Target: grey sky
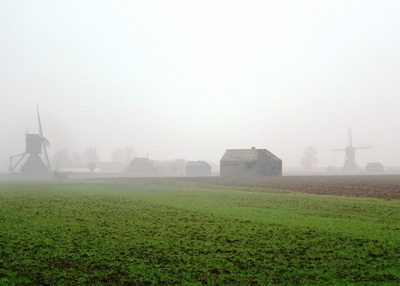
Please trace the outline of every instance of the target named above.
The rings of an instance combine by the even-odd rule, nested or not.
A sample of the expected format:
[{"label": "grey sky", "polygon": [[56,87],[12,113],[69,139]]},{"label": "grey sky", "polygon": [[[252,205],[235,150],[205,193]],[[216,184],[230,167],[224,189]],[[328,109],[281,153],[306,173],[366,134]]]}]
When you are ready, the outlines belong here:
[{"label": "grey sky", "polygon": [[203,160],[218,163],[226,149],[255,147],[268,149],[283,160],[284,167],[299,166],[304,147],[311,145],[317,147],[320,166],[342,166],[344,154],[333,153],[330,149],[347,147],[347,128],[352,128],[354,145],[373,145],[373,149],[356,151],[356,161],[360,165],[379,160],[386,166],[400,166],[400,53],[400,1],[120,1],[14,1],[0,0],[0,97],[1,101],[0,124],[2,131],[0,158],[8,164],[8,156],[23,152],[25,131],[37,133],[36,104],[40,106],[43,128],[51,144],[50,154],[63,147],[81,152],[89,146],[96,146],[103,161],[111,160],[113,149],[130,145],[136,149],[139,157],[148,155],[153,159],[172,159]]}]

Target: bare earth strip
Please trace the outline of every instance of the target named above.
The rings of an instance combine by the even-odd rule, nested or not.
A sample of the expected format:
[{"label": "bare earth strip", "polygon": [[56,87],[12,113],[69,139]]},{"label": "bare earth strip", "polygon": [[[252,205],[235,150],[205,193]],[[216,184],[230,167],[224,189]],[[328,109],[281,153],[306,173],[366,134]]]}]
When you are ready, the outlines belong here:
[{"label": "bare earth strip", "polygon": [[214,177],[186,177],[176,178],[179,180],[199,183],[228,186],[243,187],[256,187],[268,189],[286,190],[323,195],[348,196],[377,198],[390,199],[400,199],[400,175],[372,175],[370,176],[299,176],[277,177],[254,177],[236,178]]}]

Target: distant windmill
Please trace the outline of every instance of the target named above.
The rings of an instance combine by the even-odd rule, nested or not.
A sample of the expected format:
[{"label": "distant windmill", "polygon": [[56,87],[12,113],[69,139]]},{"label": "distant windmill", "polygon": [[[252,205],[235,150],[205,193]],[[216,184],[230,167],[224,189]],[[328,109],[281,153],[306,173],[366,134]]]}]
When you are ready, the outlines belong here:
[{"label": "distant windmill", "polygon": [[355,159],[355,150],[358,149],[370,149],[373,147],[371,146],[361,146],[353,147],[351,131],[350,127],[348,130],[348,145],[346,148],[338,149],[333,149],[334,152],[341,151],[345,151],[345,163],[343,169],[344,170],[349,171],[358,170],[358,167],[354,159]]},{"label": "distant windmill", "polygon": [[[39,134],[32,134],[26,133],[26,148],[25,153],[23,153],[10,157],[10,171],[13,172],[20,163],[25,157],[26,155],[30,155],[26,161],[21,168],[20,172],[30,173],[41,172],[46,172],[51,170],[46,147],[49,147],[49,142],[43,135],[39,112],[39,107],[37,106],[38,121],[39,127]],[[43,163],[41,158],[42,150],[42,145],[45,154],[47,166]],[[15,165],[13,165],[13,158],[19,158]]]}]

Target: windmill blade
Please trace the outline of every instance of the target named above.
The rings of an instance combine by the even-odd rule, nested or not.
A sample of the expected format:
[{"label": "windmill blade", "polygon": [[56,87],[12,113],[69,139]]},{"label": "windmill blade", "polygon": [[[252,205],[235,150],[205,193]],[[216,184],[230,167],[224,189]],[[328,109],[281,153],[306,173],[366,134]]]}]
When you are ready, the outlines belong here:
[{"label": "windmill blade", "polygon": [[39,131],[41,138],[42,136],[43,142],[43,147],[45,154],[47,165],[47,166],[50,172],[51,170],[51,168],[49,159],[46,146],[47,147],[50,147],[50,143],[43,135],[43,133],[41,123],[39,111],[39,106],[37,105],[38,120],[39,126]]},{"label": "windmill blade", "polygon": [[[26,153],[21,153],[21,154],[13,156],[10,157],[10,166],[9,171],[11,172],[15,171],[14,170],[24,158],[26,155]],[[19,156],[21,156],[20,158],[14,166],[13,167],[12,160],[14,158]]]},{"label": "windmill blade", "polygon": [[39,106],[37,105],[38,122],[39,126],[39,132],[41,136],[42,138],[43,136],[43,135],[41,123],[39,111]]},{"label": "windmill blade", "polygon": [[50,144],[49,140],[48,140],[44,137],[42,137],[44,145],[49,148],[50,148]]},{"label": "windmill blade", "polygon": [[44,145],[48,147],[50,147],[50,143],[49,140],[46,139],[43,135],[43,133],[41,123],[39,112],[39,106],[37,106],[38,117],[39,129],[40,136],[42,137]]},{"label": "windmill blade", "polygon": [[365,145],[367,146],[361,146],[353,147],[356,149],[370,149],[374,148],[370,145]]},{"label": "windmill blade", "polygon": [[51,171],[51,168],[49,159],[45,143],[44,141],[43,144],[46,160],[49,171]]},{"label": "windmill blade", "polygon": [[351,146],[352,148],[352,137],[351,130],[349,127],[348,132],[348,146]]}]

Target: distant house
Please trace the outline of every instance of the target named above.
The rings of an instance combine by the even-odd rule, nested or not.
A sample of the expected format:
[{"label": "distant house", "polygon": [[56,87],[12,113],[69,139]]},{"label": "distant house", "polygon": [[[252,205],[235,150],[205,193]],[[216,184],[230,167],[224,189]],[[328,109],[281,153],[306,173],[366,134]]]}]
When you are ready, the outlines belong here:
[{"label": "distant house", "polygon": [[384,167],[381,163],[377,162],[368,162],[366,166],[366,171],[369,173],[382,173],[384,171]]},{"label": "distant house", "polygon": [[282,160],[266,149],[256,149],[254,146],[250,149],[228,149],[225,153],[220,161],[220,175],[223,176],[282,176]]},{"label": "distant house", "polygon": [[189,176],[210,176],[211,174],[211,165],[204,161],[188,161],[186,165],[186,175]]},{"label": "distant house", "polygon": [[154,163],[153,161],[146,157],[147,158],[134,158],[130,163],[127,169],[128,172],[137,172],[141,173],[152,172],[155,170]]}]

